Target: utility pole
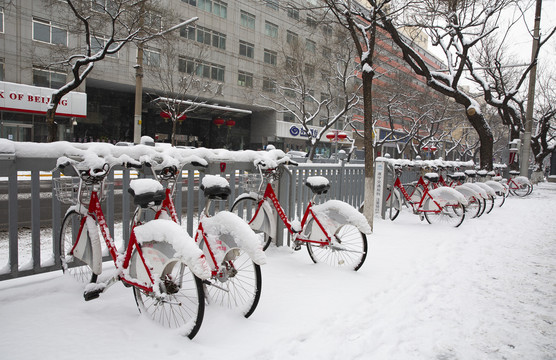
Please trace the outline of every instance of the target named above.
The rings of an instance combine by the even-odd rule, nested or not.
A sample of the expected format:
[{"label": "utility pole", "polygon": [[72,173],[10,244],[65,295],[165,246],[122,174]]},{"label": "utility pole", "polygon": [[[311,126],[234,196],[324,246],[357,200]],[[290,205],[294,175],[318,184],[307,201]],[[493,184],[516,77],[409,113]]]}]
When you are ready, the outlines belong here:
[{"label": "utility pole", "polygon": [[530,73],[529,80],[528,99],[527,104],[525,124],[525,130],[522,145],[522,152],[520,160],[520,176],[528,176],[529,159],[531,148],[531,136],[533,119],[534,101],[535,94],[536,74],[537,61],[538,61],[537,53],[539,44],[539,35],[541,15],[542,0],[536,0],[535,20],[534,27],[534,36],[533,40],[531,62],[533,62],[533,66]]}]

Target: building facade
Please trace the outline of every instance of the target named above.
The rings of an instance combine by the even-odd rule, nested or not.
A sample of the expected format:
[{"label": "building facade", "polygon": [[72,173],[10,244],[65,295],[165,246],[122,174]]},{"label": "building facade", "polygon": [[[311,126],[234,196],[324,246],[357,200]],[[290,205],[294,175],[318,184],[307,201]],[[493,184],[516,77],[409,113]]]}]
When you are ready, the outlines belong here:
[{"label": "building facade", "polygon": [[[141,133],[163,141],[170,141],[173,123],[162,112],[157,98],[177,97],[194,104],[176,127],[176,141],[181,145],[243,149],[259,149],[270,143],[285,150],[306,150],[308,135],[290,114],[279,111],[262,95],[275,96],[278,88],[284,85],[283,70],[288,64],[288,51],[293,43],[298,44],[314,59],[325,58],[330,55],[329,40],[333,30],[331,23],[321,22],[310,12],[286,6],[278,0],[257,1],[247,0],[226,1],[218,0],[168,0],[162,3],[172,16],[161,15],[161,26],[168,27],[192,17],[199,17],[195,24],[176,30],[170,41],[153,41],[143,44],[142,71]],[[53,1],[13,0],[0,7],[0,109],[0,137],[19,141],[46,141],[45,105],[50,89],[60,87],[70,80],[68,69],[54,63],[53,54],[68,56],[84,46],[84,39],[72,30],[77,20],[67,9],[60,10],[64,2],[52,5]],[[66,97],[63,103],[73,105],[72,110],[59,107],[57,115],[58,139],[78,142],[99,141],[113,142],[134,140],[135,95],[137,87],[137,45],[132,43],[97,63],[82,85]],[[382,49],[382,68],[409,72],[386,38],[378,42]],[[187,93],[177,94],[177,88],[162,86],[164,73],[172,79],[189,79]],[[111,0],[89,1],[91,7],[109,8]],[[330,151],[331,140],[323,136],[322,154]],[[309,130],[316,135],[322,124],[316,118]],[[29,100],[27,104],[10,102],[12,96]],[[105,38],[97,32],[93,40],[100,44]],[[313,82],[318,83],[321,79],[315,75]],[[340,122],[336,127],[341,130],[344,124]],[[430,55],[431,61],[441,63]]]}]

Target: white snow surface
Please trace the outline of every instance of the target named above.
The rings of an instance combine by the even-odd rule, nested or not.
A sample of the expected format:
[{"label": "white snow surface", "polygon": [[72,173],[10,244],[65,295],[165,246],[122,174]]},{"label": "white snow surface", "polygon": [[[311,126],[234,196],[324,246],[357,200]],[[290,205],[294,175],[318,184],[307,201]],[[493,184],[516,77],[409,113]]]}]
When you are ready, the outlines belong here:
[{"label": "white snow surface", "polygon": [[327,178],[323,176],[310,176],[306,178],[306,183],[314,187],[329,185],[330,182],[329,182],[328,178]]},{"label": "white snow surface", "polygon": [[135,195],[137,195],[149,193],[153,193],[164,189],[161,183],[153,179],[143,178],[145,179],[135,179],[130,181],[130,188],[133,189]]},{"label": "white snow surface", "polygon": [[436,202],[442,206],[449,204],[450,205],[456,205],[460,203],[465,206],[468,204],[468,203],[464,195],[452,188],[448,187],[439,187],[429,191],[429,192]]},{"label": "white snow surface", "polygon": [[[362,233],[371,234],[372,230],[365,217],[352,206],[342,201],[336,200],[328,200],[322,204],[313,206],[312,209],[316,216],[323,224],[323,226],[327,227],[327,219],[335,212],[341,214],[351,224],[357,227]],[[327,232],[332,233],[336,230],[336,224],[334,223],[330,224],[332,228],[327,229]]]},{"label": "white snow surface", "polygon": [[202,185],[206,188],[215,187],[220,187],[224,188],[229,187],[229,183],[226,178],[219,176],[221,175],[206,175],[202,180]]},{"label": "white snow surface", "polygon": [[331,268],[323,264],[313,264],[306,252],[271,246],[266,252],[268,263],[262,268],[263,284],[259,306],[249,319],[212,305],[207,306],[204,321],[198,334],[192,341],[157,325],[138,313],[131,289],[117,283],[97,299],[87,302],[83,301],[83,286],[57,272],[0,282],[0,358],[14,360],[182,359],[345,360],[418,360],[445,359],[470,360],[529,360],[554,359],[556,355],[556,263],[556,223],[553,216],[556,199],[556,183],[540,183],[527,198],[509,197],[502,207],[473,220],[466,219],[459,228],[429,225],[404,208],[395,221],[375,218],[373,234],[369,236],[369,253],[365,263],[358,272]]}]

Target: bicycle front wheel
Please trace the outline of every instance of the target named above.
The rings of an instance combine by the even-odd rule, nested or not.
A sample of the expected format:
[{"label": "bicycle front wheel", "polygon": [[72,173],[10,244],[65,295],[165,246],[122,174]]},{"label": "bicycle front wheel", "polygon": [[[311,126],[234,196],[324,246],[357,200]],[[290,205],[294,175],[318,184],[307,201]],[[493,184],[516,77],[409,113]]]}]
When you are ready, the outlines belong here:
[{"label": "bicycle front wheel", "polygon": [[366,258],[368,247],[366,235],[360,231],[355,225],[347,224],[339,227],[333,236],[332,243],[324,246],[307,243],[307,249],[311,258],[314,263],[322,262],[334,267],[342,267],[351,268],[356,271],[362,266]]},{"label": "bicycle front wheel", "polygon": [[158,286],[157,290],[149,292],[134,286],[134,295],[138,308],[141,313],[146,315],[154,321],[167,328],[180,329],[183,335],[193,339],[199,330],[203,321],[205,305],[202,281],[191,272],[184,262],[180,261],[173,261],[165,266],[163,272],[153,286]]},{"label": "bicycle front wheel", "polygon": [[399,191],[396,189],[394,189],[388,194],[385,205],[386,216],[388,216],[392,221],[396,219],[401,209],[401,199]]},{"label": "bicycle front wheel", "polygon": [[466,213],[468,213],[471,218],[476,218],[482,215],[482,211],[484,208],[482,205],[482,199],[478,199],[477,197],[473,196],[472,197],[468,199],[468,204],[466,208],[465,209]]},{"label": "bicycle front wheel", "polygon": [[491,212],[494,207],[495,203],[495,197],[491,195],[489,195],[487,199],[485,199],[485,211],[488,215]]},{"label": "bicycle front wheel", "polygon": [[[244,197],[234,203],[230,211],[248,223],[252,220],[255,215],[258,208],[258,200],[252,197]],[[264,232],[253,229],[259,238],[264,250],[268,248],[272,240],[270,236]]]},{"label": "bicycle front wheel", "polygon": [[255,311],[260,299],[262,284],[262,277],[260,266],[252,261],[248,254],[239,248],[234,248],[229,250],[220,266],[218,274],[210,279],[210,281],[205,281],[205,291],[209,304],[216,304],[223,307],[241,312],[244,317],[248,318]]},{"label": "bicycle front wheel", "polygon": [[424,210],[424,215],[428,223],[431,224],[437,223],[450,225],[456,227],[460,226],[463,221],[465,217],[465,210],[464,206],[460,202],[456,205],[446,205],[440,208],[429,198],[425,202],[423,207],[425,211]]},{"label": "bicycle front wheel", "polygon": [[[64,274],[69,274],[79,282],[85,283],[94,282],[93,273],[91,267],[82,261],[76,258],[70,253],[76,242],[83,215],[73,210],[66,214],[62,223],[59,241],[60,244],[58,256],[61,262],[61,267]],[[87,237],[89,236],[87,228],[84,227],[83,231],[87,231]]]}]

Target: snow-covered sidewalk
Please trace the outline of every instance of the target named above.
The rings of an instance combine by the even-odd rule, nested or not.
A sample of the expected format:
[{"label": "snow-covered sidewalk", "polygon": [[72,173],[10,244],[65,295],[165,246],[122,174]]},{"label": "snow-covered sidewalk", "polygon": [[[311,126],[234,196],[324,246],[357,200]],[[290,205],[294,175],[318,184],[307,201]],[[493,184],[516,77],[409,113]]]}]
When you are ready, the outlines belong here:
[{"label": "snow-covered sidewalk", "polygon": [[268,250],[268,264],[263,266],[263,284],[261,302],[250,320],[212,306],[207,307],[204,323],[197,337],[191,341],[165,329],[160,328],[138,314],[131,290],[117,284],[97,300],[84,302],[80,285],[58,273],[0,282],[0,358],[5,359],[238,359],[383,359],[387,360],[404,359],[555,359],[556,354],[556,185],[546,183],[536,186],[533,194],[525,198],[510,197],[504,206],[478,219],[466,219],[459,228],[427,225],[406,210],[396,221],[375,219],[375,233],[369,238],[370,252],[360,272],[344,271],[313,264],[306,252],[272,247]]}]

